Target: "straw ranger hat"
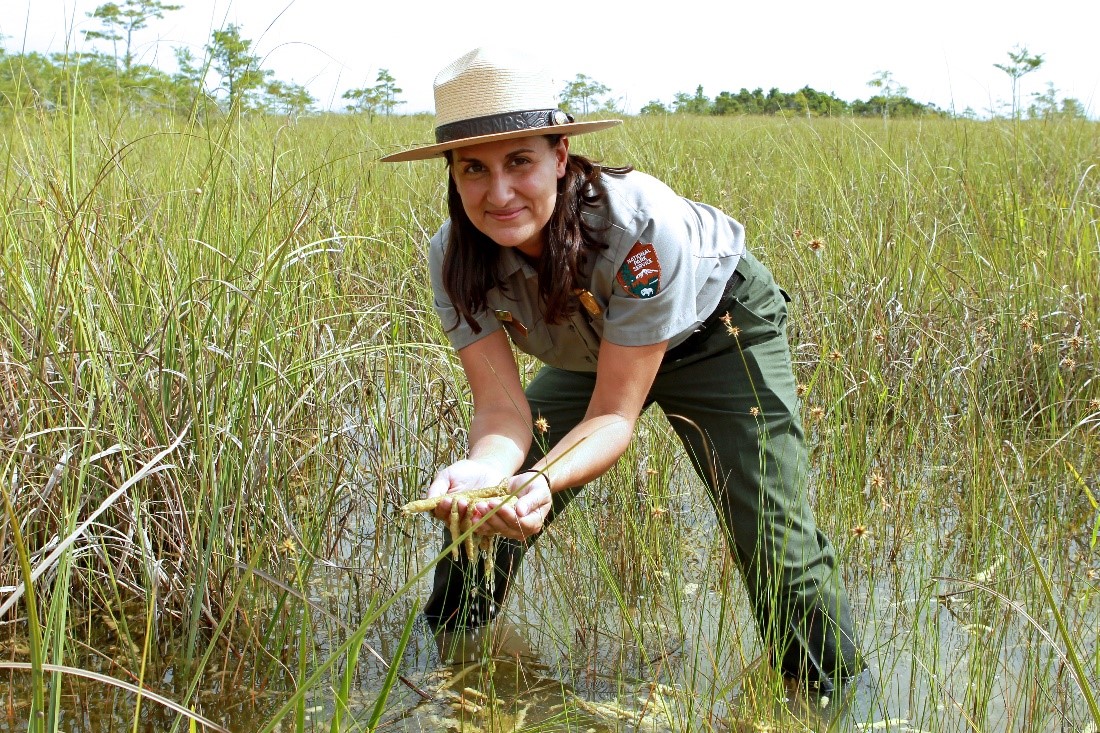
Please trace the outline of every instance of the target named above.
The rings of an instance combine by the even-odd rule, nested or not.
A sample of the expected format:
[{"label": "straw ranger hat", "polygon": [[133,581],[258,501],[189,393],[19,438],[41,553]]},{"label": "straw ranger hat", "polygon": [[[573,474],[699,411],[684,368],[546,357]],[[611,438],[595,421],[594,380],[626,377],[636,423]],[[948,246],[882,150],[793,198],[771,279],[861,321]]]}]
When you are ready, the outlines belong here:
[{"label": "straw ranger hat", "polygon": [[621,124],[621,120],[574,122],[573,117],[557,108],[556,92],[552,78],[544,69],[534,66],[529,58],[504,49],[478,48],[449,64],[435,77],[434,90],[437,123],[435,130],[436,143],[417,147],[382,157],[381,162],[396,162],[429,159],[456,148],[499,140],[545,134],[577,135],[604,129]]}]

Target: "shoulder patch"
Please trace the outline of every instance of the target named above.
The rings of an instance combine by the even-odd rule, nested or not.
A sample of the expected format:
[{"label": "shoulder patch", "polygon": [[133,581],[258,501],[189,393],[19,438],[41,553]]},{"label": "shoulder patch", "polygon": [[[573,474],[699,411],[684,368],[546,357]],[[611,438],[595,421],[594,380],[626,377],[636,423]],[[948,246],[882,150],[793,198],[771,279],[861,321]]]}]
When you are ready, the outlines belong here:
[{"label": "shoulder patch", "polygon": [[651,298],[659,292],[660,284],[660,265],[655,249],[651,243],[645,243],[638,241],[633,246],[627,255],[617,274],[616,278],[621,287],[629,294],[636,298]]}]

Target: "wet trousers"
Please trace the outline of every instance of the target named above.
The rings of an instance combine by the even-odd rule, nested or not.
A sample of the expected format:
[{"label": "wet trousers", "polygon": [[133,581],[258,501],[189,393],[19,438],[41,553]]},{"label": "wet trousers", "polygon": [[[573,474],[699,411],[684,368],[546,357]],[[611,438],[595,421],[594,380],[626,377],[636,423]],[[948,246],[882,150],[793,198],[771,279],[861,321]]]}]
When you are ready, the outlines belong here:
[{"label": "wet trousers", "polygon": [[[712,317],[687,342],[669,351],[648,395],[647,406],[655,402],[664,411],[710,493],[733,556],[740,568],[760,635],[776,666],[786,674],[830,692],[836,682],[857,674],[863,666],[856,647],[849,605],[829,540],[818,530],[806,496],[808,461],[786,334],[786,298],[766,268],[747,253],[738,266],[738,275]],[[499,608],[529,543],[499,541],[494,596],[490,596],[481,576],[481,564],[447,556],[437,565],[433,589],[424,612],[433,629],[473,628],[490,620]],[[533,414],[549,422],[549,445],[555,444],[583,418],[595,383],[595,374],[566,371],[546,366],[531,381],[526,392]],[[571,501],[581,487],[556,491],[548,523]],[[525,469],[541,457],[541,450],[534,445],[524,464]]]}]

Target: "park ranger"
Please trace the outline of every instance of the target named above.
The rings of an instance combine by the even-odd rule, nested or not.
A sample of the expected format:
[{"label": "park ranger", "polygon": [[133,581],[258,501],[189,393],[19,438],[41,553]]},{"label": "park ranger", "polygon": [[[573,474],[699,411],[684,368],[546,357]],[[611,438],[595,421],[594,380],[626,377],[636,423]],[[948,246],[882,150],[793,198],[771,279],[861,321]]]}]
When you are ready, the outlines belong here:
[{"label": "park ranger", "polygon": [[[478,532],[508,538],[498,544],[493,583],[486,583],[481,565],[461,555],[440,560],[425,615],[435,630],[478,627],[496,615],[525,550],[586,483],[606,472],[625,451],[640,413],[654,402],[662,408],[711,494],[733,554],[742,572],[759,630],[776,666],[787,676],[831,695],[834,685],[861,671],[849,608],[830,543],[817,528],[806,497],[807,459],[785,329],[787,296],[746,247],[743,226],[715,208],[680,197],[657,179],[629,168],[609,168],[569,153],[569,137],[611,127],[617,120],[577,122],[555,107],[553,82],[522,56],[498,49],[476,49],[447,66],[435,79],[436,142],[383,157],[384,162],[446,157],[449,218],[428,244],[435,308],[470,382],[474,408],[467,456],[438,471],[427,495],[444,497],[434,512],[443,521],[452,513],[448,493],[506,483],[518,499],[456,500],[458,514],[480,524]],[[510,343],[545,364],[524,391]]]}]

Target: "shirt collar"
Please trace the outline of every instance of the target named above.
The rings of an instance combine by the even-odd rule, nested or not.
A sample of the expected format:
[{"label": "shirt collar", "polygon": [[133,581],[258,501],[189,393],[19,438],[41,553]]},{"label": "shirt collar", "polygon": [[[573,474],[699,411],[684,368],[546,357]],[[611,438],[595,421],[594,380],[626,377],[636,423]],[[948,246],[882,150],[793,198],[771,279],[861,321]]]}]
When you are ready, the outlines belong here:
[{"label": "shirt collar", "polygon": [[502,277],[510,277],[518,272],[522,272],[525,278],[529,279],[537,276],[537,272],[526,259],[521,256],[513,247],[501,247],[501,254],[499,264],[499,269]]}]

